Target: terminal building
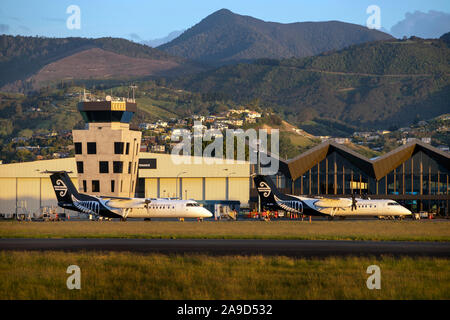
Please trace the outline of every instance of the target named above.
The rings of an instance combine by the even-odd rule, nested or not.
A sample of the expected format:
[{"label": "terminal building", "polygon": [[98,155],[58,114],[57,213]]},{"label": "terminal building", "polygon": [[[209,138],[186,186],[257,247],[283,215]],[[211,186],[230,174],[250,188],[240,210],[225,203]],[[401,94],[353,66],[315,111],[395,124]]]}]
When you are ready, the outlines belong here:
[{"label": "terminal building", "polygon": [[[323,143],[290,160],[280,160],[280,169],[277,175],[272,177],[274,182],[283,192],[296,195],[327,196],[350,196],[355,193],[361,196],[365,196],[375,199],[394,199],[414,212],[425,211],[435,212],[440,215],[449,215],[449,181],[450,161],[449,154],[422,142],[418,140],[414,140],[380,157],[373,159],[368,159],[341,144],[332,141]],[[255,203],[257,200],[257,194],[252,183],[250,202]]]}]

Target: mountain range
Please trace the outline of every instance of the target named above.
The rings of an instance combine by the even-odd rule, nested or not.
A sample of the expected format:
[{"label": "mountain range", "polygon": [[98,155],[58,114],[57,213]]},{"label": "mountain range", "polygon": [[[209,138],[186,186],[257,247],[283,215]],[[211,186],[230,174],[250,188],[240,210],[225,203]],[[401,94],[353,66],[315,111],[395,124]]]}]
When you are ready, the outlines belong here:
[{"label": "mountain range", "polygon": [[437,39],[422,39],[414,37],[398,40],[385,33],[356,25],[337,21],[317,22],[302,22],[286,24],[268,22],[222,9],[210,15],[171,41],[156,48],[119,38],[49,38],[0,35],[0,91],[34,91],[44,86],[62,82],[123,84],[150,79],[165,79],[163,86],[186,90],[197,96],[209,96],[205,101],[226,100],[239,104],[252,103],[264,108],[270,108],[290,122],[316,135],[328,134],[332,130],[339,133],[352,132],[358,128],[382,128],[400,126],[448,112],[450,97],[450,32]]},{"label": "mountain range", "polygon": [[279,59],[283,58],[311,56],[327,51],[341,49],[350,45],[374,41],[392,39],[391,35],[375,30],[371,30],[363,26],[336,21],[318,22],[301,22],[285,24],[272,22],[267,22],[248,16],[236,14],[226,9],[221,9],[208,16],[173,40],[157,48],[172,55],[209,64],[215,66],[240,62],[246,62],[261,58],[270,58]]},{"label": "mountain range", "polygon": [[35,90],[52,82],[84,80],[127,80],[144,79],[150,77],[173,77],[203,71],[208,67],[244,61],[253,61],[259,58],[278,58],[311,56],[326,51],[339,49],[352,44],[393,38],[388,34],[356,25],[336,21],[324,22],[310,22],[286,24],[267,22],[250,17],[235,14],[228,10],[222,9],[210,15],[194,26],[177,37],[180,32],[176,32],[169,35],[173,40],[156,48],[118,38],[101,38],[97,39],[77,38],[55,38],[10,36],[0,35],[0,90],[23,91]]}]

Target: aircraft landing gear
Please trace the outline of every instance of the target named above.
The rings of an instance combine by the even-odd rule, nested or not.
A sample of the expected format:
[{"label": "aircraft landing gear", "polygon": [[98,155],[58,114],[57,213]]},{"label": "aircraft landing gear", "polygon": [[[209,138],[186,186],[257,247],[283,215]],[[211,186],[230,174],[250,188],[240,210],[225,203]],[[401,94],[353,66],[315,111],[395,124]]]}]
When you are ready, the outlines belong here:
[{"label": "aircraft landing gear", "polygon": [[120,218],[121,223],[122,222],[126,222],[128,220],[125,218]]},{"label": "aircraft landing gear", "polygon": [[144,221],[151,221],[151,218],[144,218]]}]

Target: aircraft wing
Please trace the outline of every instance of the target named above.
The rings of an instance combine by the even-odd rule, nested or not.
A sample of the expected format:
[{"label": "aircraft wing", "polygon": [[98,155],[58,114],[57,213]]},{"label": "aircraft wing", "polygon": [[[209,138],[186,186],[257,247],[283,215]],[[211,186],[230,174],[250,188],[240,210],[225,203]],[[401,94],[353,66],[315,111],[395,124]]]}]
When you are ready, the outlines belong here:
[{"label": "aircraft wing", "polygon": [[126,200],[132,200],[136,198],[122,197],[106,196],[101,196],[101,198],[105,200],[106,199],[111,199]]},{"label": "aircraft wing", "polygon": [[314,202],[315,207],[326,208],[344,208],[351,207],[352,204],[352,200],[347,198],[323,198]]},{"label": "aircraft wing", "polygon": [[121,209],[133,208],[137,207],[141,207],[150,202],[143,199],[139,199],[127,198],[121,199],[115,198],[111,198],[111,200],[106,200],[105,203],[108,206],[112,208]]}]

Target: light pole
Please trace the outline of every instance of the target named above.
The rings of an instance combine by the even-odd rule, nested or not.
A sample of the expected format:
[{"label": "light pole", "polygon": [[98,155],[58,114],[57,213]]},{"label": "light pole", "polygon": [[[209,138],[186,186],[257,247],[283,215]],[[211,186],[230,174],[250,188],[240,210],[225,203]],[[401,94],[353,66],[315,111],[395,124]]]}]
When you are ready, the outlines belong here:
[{"label": "light pole", "polygon": [[[185,171],[181,171],[183,172],[178,173],[176,177],[176,197],[178,200],[178,191],[179,193],[178,186],[178,182],[179,176],[185,173],[188,173]],[[182,194],[181,195],[182,197]]]},{"label": "light pole", "polygon": [[[226,200],[229,200],[229,178],[232,174],[236,174],[236,172],[232,171],[234,172],[232,172],[228,174],[227,173],[226,180]],[[228,171],[227,167],[226,169],[222,169],[225,171]]]},{"label": "light pole", "polygon": [[[260,147],[260,142],[258,141],[257,140],[256,145],[257,151],[256,149],[257,157],[257,173],[258,175],[261,174],[260,161],[260,150],[259,145]],[[257,192],[258,196],[258,213],[261,212],[261,198],[259,194],[259,192]],[[256,187],[257,189],[257,186]]]}]

